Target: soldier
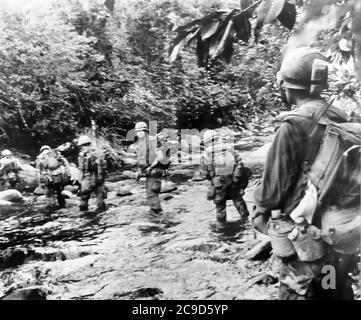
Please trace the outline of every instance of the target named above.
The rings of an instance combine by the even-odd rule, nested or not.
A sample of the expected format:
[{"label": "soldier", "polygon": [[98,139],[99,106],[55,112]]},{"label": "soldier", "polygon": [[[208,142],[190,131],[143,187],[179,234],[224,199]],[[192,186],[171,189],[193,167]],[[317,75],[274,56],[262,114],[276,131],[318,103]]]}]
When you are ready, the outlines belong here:
[{"label": "soldier", "polygon": [[206,178],[211,181],[207,197],[208,200],[213,200],[216,206],[216,217],[218,222],[222,223],[226,221],[226,204],[227,200],[232,200],[234,205],[242,218],[247,217],[249,214],[245,201],[243,199],[244,191],[248,184],[249,177],[251,176],[251,171],[243,165],[240,158],[234,155],[233,145],[222,143],[220,135],[214,130],[207,130],[204,135],[203,140],[205,149],[202,161],[203,171],[205,171]]},{"label": "soldier", "polygon": [[162,178],[167,172],[170,162],[169,158],[170,154],[170,150],[167,143],[168,137],[165,133],[161,133],[154,137],[149,136],[147,123],[139,122],[135,125],[135,129],[138,139],[134,145],[136,153],[138,170],[138,180],[142,175],[146,175],[146,192],[147,204],[150,208],[150,214],[157,216],[162,212],[159,196],[161,189],[161,182]]},{"label": "soldier", "polygon": [[81,176],[80,191],[81,201],[79,207],[80,211],[88,211],[88,202],[93,191],[96,195],[97,201],[97,207],[96,212],[99,213],[106,210],[106,206],[104,201],[107,197],[107,190],[104,184],[107,173],[107,165],[105,159],[104,152],[93,147],[91,138],[83,134],[78,140],[78,146],[81,148],[78,159],[79,170],[81,171]]},{"label": "soldier", "polygon": [[55,192],[57,198],[58,204],[60,208],[65,208],[65,199],[62,193],[66,184],[69,183],[70,177],[69,164],[65,157],[53,150],[47,145],[45,145],[40,148],[40,153],[36,160],[36,167],[40,172],[40,184],[46,189],[45,193],[48,198],[52,198]]},{"label": "soldier", "polygon": [[17,183],[19,182],[18,173],[20,170],[21,172],[21,166],[19,161],[13,157],[11,151],[7,149],[6,149],[1,152],[0,166],[0,173],[1,185],[5,186],[6,188],[10,187],[11,188],[15,188]]},{"label": "soldier", "polygon": [[[303,198],[307,196],[312,200],[315,189],[309,179],[310,167],[317,155],[328,123],[341,123],[346,122],[346,116],[344,112],[327,103],[320,95],[327,86],[327,59],[316,50],[308,47],[303,47],[293,51],[285,57],[278,75],[286,92],[288,102],[297,106],[294,112],[285,113],[280,117],[282,122],[268,153],[261,182],[257,187],[254,194],[255,206],[252,219],[255,228],[264,233],[272,235],[270,227],[278,221],[278,227],[283,226],[284,234],[279,233],[278,243],[271,241],[274,251],[277,247],[280,262],[278,271],[280,283],[279,297],[286,300],[295,299],[299,300],[312,299],[352,299],[353,295],[348,276],[351,264],[349,258],[331,251],[314,259],[303,257],[295,244],[294,232],[290,233],[295,223],[299,226],[305,226],[305,218],[299,215],[314,211],[310,231],[314,226],[321,228],[318,215],[321,213],[316,194],[316,199],[307,203],[308,209],[302,211],[299,206],[304,203]],[[327,265],[332,265],[337,271],[337,286],[335,290],[327,290],[322,286],[323,267]],[[307,246],[303,250],[317,256],[316,247]],[[319,244],[323,243],[319,236],[313,238]],[[285,240],[280,248],[281,238]],[[291,246],[288,241],[292,241]]]}]

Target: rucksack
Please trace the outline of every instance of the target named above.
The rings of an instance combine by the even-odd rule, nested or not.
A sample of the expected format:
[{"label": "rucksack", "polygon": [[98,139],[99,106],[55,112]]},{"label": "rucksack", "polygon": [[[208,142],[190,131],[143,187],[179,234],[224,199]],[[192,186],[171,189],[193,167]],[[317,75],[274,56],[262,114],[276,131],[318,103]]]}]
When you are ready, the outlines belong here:
[{"label": "rucksack", "polygon": [[[303,105],[303,109],[293,112],[287,112],[285,116],[278,116],[279,120],[284,121],[295,121],[302,124],[304,119],[309,118],[313,119],[306,131],[310,139],[319,126],[324,126],[325,129],[319,145],[314,142],[310,141],[305,157],[304,172],[315,187],[317,191],[318,207],[326,207],[332,205],[336,205],[343,208],[347,206],[351,206],[355,203],[360,203],[360,156],[361,134],[361,124],[346,122],[346,114],[341,110],[332,106],[332,102],[327,104],[324,100],[311,100]],[[328,112],[328,117],[323,116]],[[314,108],[307,109],[309,106]]]},{"label": "rucksack", "polygon": [[232,149],[223,144],[216,144],[206,148],[206,152],[208,160],[212,166],[215,171],[215,175],[228,175],[233,174],[236,163],[235,157],[234,153]]},{"label": "rucksack", "polygon": [[361,188],[360,169],[361,124],[355,123],[345,123],[339,124],[330,122],[326,125],[326,129],[323,136],[321,145],[318,152],[311,165],[307,174],[309,178],[316,188],[318,197],[319,204],[336,205],[343,208],[355,205],[360,204],[360,192]]},{"label": "rucksack", "polygon": [[53,151],[49,151],[51,152],[48,152],[42,161],[43,165],[45,169],[54,170],[56,170],[60,165],[59,161],[58,160],[58,155]]},{"label": "rucksack", "polygon": [[104,174],[104,170],[106,166],[106,162],[105,157],[103,152],[99,152],[98,150],[94,149],[90,149],[84,153],[84,168],[85,172],[89,172],[99,174],[97,175],[102,175]]},{"label": "rucksack", "polygon": [[16,161],[9,161],[1,167],[0,172],[1,175],[10,173],[11,172],[16,172],[21,170],[21,169]]}]

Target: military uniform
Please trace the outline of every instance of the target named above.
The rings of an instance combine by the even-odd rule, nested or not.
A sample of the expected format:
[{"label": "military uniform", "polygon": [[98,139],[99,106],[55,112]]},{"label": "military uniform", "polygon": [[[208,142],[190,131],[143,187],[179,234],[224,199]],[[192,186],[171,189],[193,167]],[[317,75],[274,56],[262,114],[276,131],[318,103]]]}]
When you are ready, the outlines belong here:
[{"label": "military uniform", "polygon": [[97,202],[97,211],[104,211],[106,207],[104,200],[107,198],[107,190],[104,184],[107,173],[107,164],[104,158],[104,154],[100,151],[93,149],[89,148],[89,149],[84,150],[79,153],[78,162],[79,167],[78,167],[82,174],[82,179],[80,189],[81,202],[80,203],[80,210],[84,211],[88,210],[88,202],[93,191],[96,194]]},{"label": "military uniform", "polygon": [[[137,159],[138,171],[140,175],[145,174],[146,178],[146,194],[147,204],[150,208],[151,213],[155,213],[156,214],[162,211],[159,195],[161,190],[162,177],[166,174],[166,171],[170,164],[169,155],[170,157],[170,150],[167,143],[158,142],[156,137],[151,137],[147,134],[143,139],[139,139],[135,144]],[[154,151],[153,159],[151,158],[152,152],[153,149]]]},{"label": "military uniform", "polygon": [[47,152],[43,152],[37,157],[36,164],[37,169],[39,169],[40,173],[40,183],[45,186],[45,195],[50,198],[56,195],[58,203],[60,207],[65,207],[65,199],[62,193],[66,184],[69,183],[70,178],[69,165],[68,161],[63,156],[52,150],[48,150]]},{"label": "military uniform", "polygon": [[[234,205],[241,216],[244,217],[249,215],[246,203],[243,199],[244,191],[248,184],[249,177],[251,176],[251,172],[248,168],[244,167],[240,160],[236,163],[232,147],[225,144],[221,144],[219,141],[215,141],[213,145],[206,147],[205,151],[202,158],[202,168],[205,173],[207,179],[211,181],[207,196],[208,200],[213,200],[216,206],[216,213],[217,221],[222,222],[226,221],[226,206],[227,200],[232,200]],[[217,159],[219,158],[223,159],[221,166],[217,165]]]},{"label": "military uniform", "polygon": [[[357,137],[351,138],[351,128],[342,124],[347,121],[345,113],[329,104],[321,98],[322,91],[327,88],[328,67],[326,57],[313,48],[307,47],[299,47],[285,56],[278,74],[278,78],[285,89],[288,102],[298,106],[294,111],[281,114],[276,120],[280,125],[274,140],[268,152],[261,182],[256,188],[254,196],[255,204],[252,220],[256,229],[270,235],[280,282],[279,299],[296,300],[317,299],[353,299],[353,293],[348,274],[355,265],[355,251],[358,246],[350,247],[355,242],[359,247],[359,233],[358,222],[352,219],[358,211],[360,200],[359,185],[359,168],[354,163],[355,158],[359,163],[359,158],[355,152],[359,146]],[[331,242],[326,233],[333,230],[346,236],[352,228],[357,231],[350,236],[334,238]],[[325,285],[325,266],[335,271],[328,274],[330,278],[328,282],[336,283],[336,287]],[[327,229],[327,219],[333,228]],[[351,229],[341,229],[346,226]]]},{"label": "military uniform", "polygon": [[[305,157],[312,161],[318,150],[325,130],[325,125],[318,125],[313,135],[309,136],[308,128],[314,120],[313,114],[327,102],[320,100],[309,99],[293,113],[284,116],[283,121],[272,144],[267,156],[261,183],[256,189],[254,195],[257,214],[269,217],[271,209],[279,209],[288,216],[296,208],[304,195],[307,181],[304,171]],[[284,300],[297,299],[295,300],[315,299],[352,298],[352,291],[347,274],[352,264],[352,257],[347,257],[331,252],[319,261],[311,262],[305,262],[300,260],[295,256],[289,259],[279,258],[278,270],[280,283],[280,299]],[[337,290],[322,291],[322,268],[326,265],[333,265],[337,271]],[[345,113],[332,106],[324,116],[323,121],[346,122]],[[346,263],[341,261],[347,259]]]}]

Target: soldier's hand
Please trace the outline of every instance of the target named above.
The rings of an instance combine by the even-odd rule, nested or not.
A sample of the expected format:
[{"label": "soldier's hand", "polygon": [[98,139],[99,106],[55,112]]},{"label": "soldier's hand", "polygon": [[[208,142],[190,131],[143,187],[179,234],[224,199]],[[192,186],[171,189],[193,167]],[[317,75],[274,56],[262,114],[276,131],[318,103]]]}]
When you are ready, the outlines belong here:
[{"label": "soldier's hand", "polygon": [[256,209],[255,205],[251,214],[251,223],[255,229],[264,234],[268,234],[267,225],[269,218],[267,214],[256,210]]}]

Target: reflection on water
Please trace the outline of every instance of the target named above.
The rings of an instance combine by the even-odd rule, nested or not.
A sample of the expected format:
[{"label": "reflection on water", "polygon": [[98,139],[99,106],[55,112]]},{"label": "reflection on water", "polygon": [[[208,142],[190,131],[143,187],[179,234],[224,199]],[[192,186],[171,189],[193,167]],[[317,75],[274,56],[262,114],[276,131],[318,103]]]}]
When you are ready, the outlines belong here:
[{"label": "reflection on water", "polygon": [[55,241],[68,241],[75,240],[79,241],[92,239],[97,235],[105,231],[102,227],[100,217],[94,214],[84,215],[83,216],[75,215],[69,210],[56,210],[56,208],[38,206],[31,204],[16,208],[10,207],[9,210],[2,210],[0,217],[0,232],[2,240],[0,243],[0,251],[9,247],[34,245],[43,246]]},{"label": "reflection on water", "polygon": [[149,222],[149,225],[140,226],[138,229],[143,235],[147,235],[153,233],[163,234],[167,234],[172,233],[172,231],[167,229],[169,229],[176,226],[182,222],[175,220],[174,215],[168,214],[164,214],[154,215],[148,214],[146,217]]}]

